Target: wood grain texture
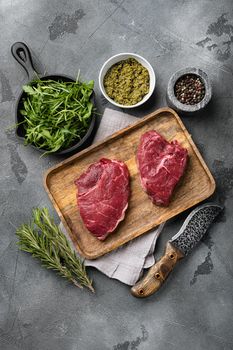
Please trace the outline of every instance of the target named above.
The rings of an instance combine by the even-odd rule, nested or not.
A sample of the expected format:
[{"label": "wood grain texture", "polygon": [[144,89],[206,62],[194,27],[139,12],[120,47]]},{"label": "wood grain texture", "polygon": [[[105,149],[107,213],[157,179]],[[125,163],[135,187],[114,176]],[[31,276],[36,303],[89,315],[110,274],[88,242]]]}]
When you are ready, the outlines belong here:
[{"label": "wood grain texture", "polygon": [[[103,255],[115,249],[138,236],[145,233],[161,223],[191,207],[209,197],[215,191],[215,181],[186,129],[177,114],[171,108],[161,108],[132,125],[115,133],[104,140],[95,144],[48,170],[44,178],[45,188],[55,208],[79,253],[85,258],[94,259]],[[125,218],[118,226],[114,233],[108,236],[105,241],[99,241],[86,229],[80,217],[76,202],[76,188],[74,181],[89,165],[97,161],[102,157],[124,161],[129,169],[131,180],[131,194]],[[169,207],[160,207],[153,204],[141,187],[136,162],[135,156],[141,135],[149,130],[155,130],[169,141],[176,140],[189,151],[189,161],[184,175],[174,192]]]},{"label": "wood grain texture", "polygon": [[167,278],[170,273],[174,268],[177,262],[185,256],[180,250],[175,247],[169,242],[167,242],[165,251],[163,256],[150,268],[145,276],[137,283],[131,288],[131,292],[133,296],[141,298],[147,297],[153,294],[158,291]]}]

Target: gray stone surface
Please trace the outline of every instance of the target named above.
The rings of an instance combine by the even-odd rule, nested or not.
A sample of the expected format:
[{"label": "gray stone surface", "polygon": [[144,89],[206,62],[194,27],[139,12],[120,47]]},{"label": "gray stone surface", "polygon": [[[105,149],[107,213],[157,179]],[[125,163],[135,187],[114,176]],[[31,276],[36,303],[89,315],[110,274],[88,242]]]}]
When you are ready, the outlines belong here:
[{"label": "gray stone surface", "polygon": [[[0,350],[93,350],[134,350],[138,349],[179,350],[233,350],[233,261],[232,257],[233,239],[232,231],[233,223],[232,209],[233,203],[233,98],[232,86],[233,82],[233,0],[204,0],[200,1],[180,0],[159,1],[155,0],[68,1],[64,0],[0,0],[1,51],[0,80],[1,139],[0,196],[1,229],[0,240]],[[43,188],[42,175],[47,168],[59,161],[56,157],[39,158],[39,153],[18,143],[13,132],[7,128],[14,123],[14,110],[15,100],[26,78],[25,74],[10,55],[10,45],[17,40],[26,42],[38,58],[38,62],[48,74],[64,73],[75,77],[80,68],[83,79],[97,79],[99,70],[105,60],[112,55],[121,52],[135,52],[145,57],[153,65],[157,78],[156,92],[150,102],[131,113],[140,117],[157,108],[166,105],[166,88],[169,77],[177,70],[189,66],[201,67],[209,76],[213,85],[213,98],[206,110],[192,117],[182,118],[217,181],[217,191],[213,198],[226,206],[225,213],[211,229],[208,235],[191,255],[181,262],[165,285],[156,295],[144,300],[139,300],[132,297],[127,286],[106,277],[93,269],[89,271],[95,281],[96,295],[81,291],[64,281],[51,271],[44,270],[38,262],[25,253],[18,251],[14,227],[29,219],[32,207],[39,206],[48,206],[57,217]],[[167,239],[178,230],[187,213],[168,222],[156,248],[156,257],[160,254]],[[97,104],[99,112],[109,105],[101,96],[96,83]]]}]

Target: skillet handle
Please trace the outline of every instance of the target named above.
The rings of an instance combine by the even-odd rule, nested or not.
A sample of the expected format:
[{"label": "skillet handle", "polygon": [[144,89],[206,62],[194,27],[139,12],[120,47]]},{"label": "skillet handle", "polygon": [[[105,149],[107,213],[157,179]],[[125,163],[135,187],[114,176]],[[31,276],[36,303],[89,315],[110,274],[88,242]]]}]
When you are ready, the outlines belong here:
[{"label": "skillet handle", "polygon": [[21,42],[15,42],[11,47],[11,52],[16,61],[24,68],[27,74],[30,81],[34,79],[37,72],[35,68],[33,63],[31,54],[29,49],[25,43]]}]

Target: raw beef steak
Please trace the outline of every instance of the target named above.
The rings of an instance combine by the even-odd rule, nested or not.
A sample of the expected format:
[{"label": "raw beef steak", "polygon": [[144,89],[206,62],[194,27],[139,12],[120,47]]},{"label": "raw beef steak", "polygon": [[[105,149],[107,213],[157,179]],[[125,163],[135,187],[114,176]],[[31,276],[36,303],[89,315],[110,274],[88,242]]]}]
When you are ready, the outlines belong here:
[{"label": "raw beef steak", "polygon": [[82,220],[89,231],[100,240],[104,240],[110,233],[114,231],[117,226],[124,218],[126,210],[128,206],[128,200],[130,192],[129,183],[129,174],[127,166],[122,162],[103,158],[99,161],[89,166],[89,167],[75,182],[78,189],[77,198],[78,206]]},{"label": "raw beef steak", "polygon": [[141,184],[144,190],[146,191],[153,202],[158,205],[168,206],[170,198],[175,187],[184,173],[186,167],[188,156],[187,150],[181,147],[177,141],[168,142],[159,134],[156,131],[152,130],[145,133],[141,136],[140,143],[137,152],[137,162],[140,175]]}]

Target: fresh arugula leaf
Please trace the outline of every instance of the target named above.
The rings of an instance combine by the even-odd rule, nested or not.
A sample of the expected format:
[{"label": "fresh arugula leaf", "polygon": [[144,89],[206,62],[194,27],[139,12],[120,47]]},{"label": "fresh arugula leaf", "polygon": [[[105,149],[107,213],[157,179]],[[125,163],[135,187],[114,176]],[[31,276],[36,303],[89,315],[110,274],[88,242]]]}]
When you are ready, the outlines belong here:
[{"label": "fresh arugula leaf", "polygon": [[77,78],[76,82],[65,82],[49,80],[41,80],[38,78],[28,85],[22,86],[26,96],[23,101],[23,108],[19,111],[24,118],[23,126],[26,132],[25,137],[25,144],[32,144],[39,148],[45,149],[47,154],[61,150],[70,146],[78,140],[82,139],[89,127],[94,106],[90,99],[94,85],[93,79],[89,83],[81,82]]}]

